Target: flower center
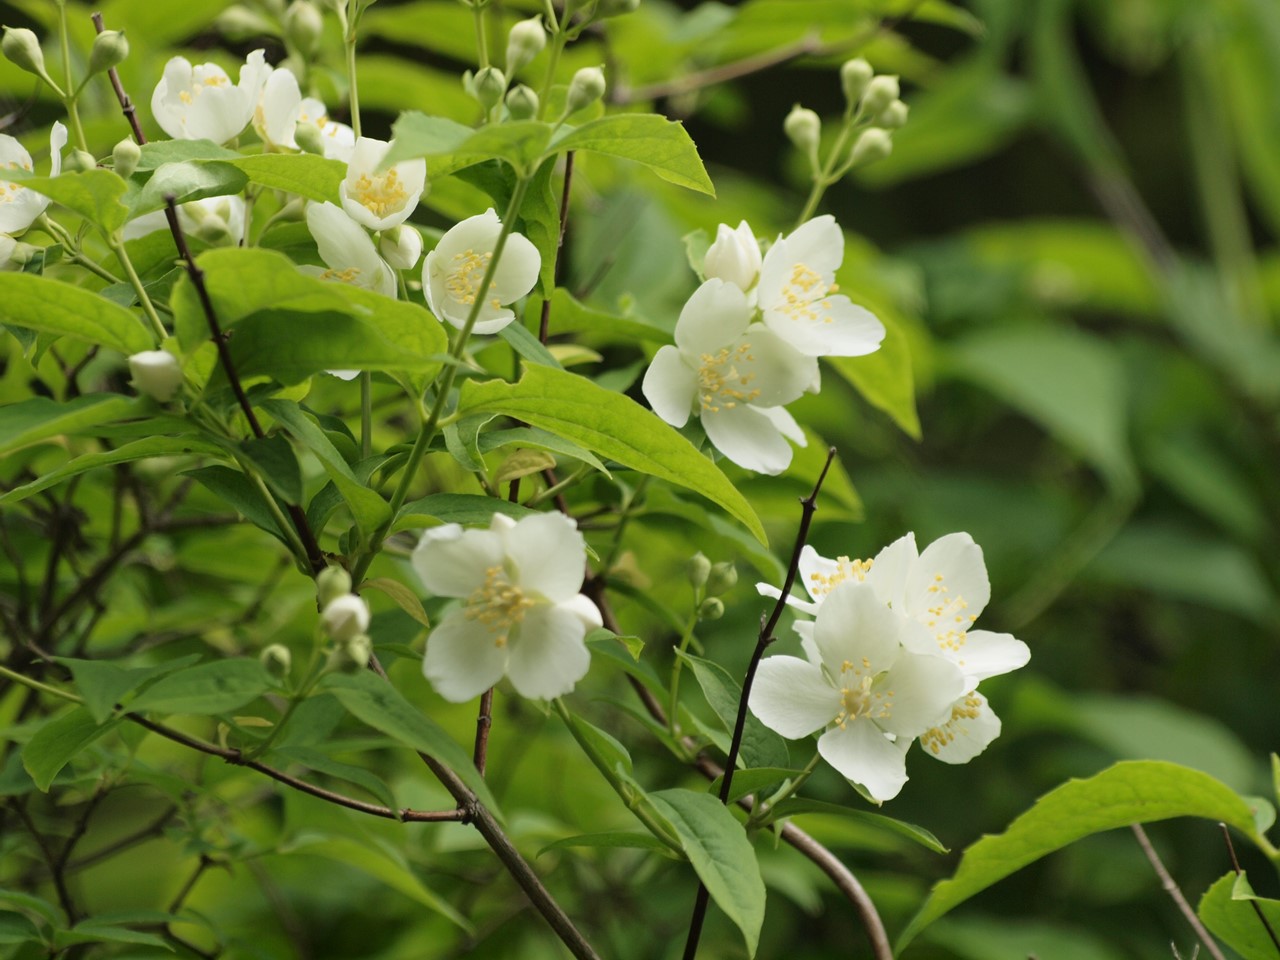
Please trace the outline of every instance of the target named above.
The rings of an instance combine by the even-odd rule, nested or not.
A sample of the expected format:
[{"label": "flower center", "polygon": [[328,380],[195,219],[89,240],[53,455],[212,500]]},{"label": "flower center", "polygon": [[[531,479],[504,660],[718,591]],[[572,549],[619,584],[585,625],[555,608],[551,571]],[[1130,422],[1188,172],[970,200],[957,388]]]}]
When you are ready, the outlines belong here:
[{"label": "flower center", "polygon": [[888,719],[891,715],[895,690],[886,691],[877,689],[879,677],[872,675],[870,661],[864,657],[857,665],[847,660],[842,663],[839,681],[841,697],[841,711],[834,719],[835,725],[842,729],[850,722],[863,717],[873,720]]},{"label": "flower center", "polygon": [[825,298],[839,290],[838,284],[827,285],[822,279],[821,275],[801,262],[792,267],[791,274],[782,291],[782,302],[779,309],[792,320],[831,322],[830,305]]},{"label": "flower center", "polygon": [[748,403],[760,396],[761,390],[748,387],[757,376],[752,370],[739,371],[738,364],[747,364],[755,361],[750,344],[745,342],[735,347],[726,347],[714,354],[705,353],[700,356],[701,363],[697,374],[699,399],[703,410],[712,413],[734,408],[738,403]]},{"label": "flower center", "polygon": [[362,271],[357,267],[352,267],[341,270],[331,268],[325,270],[320,277],[325,280],[334,280],[346,283],[354,284]]},{"label": "flower center", "polygon": [[933,630],[940,649],[945,653],[959,653],[966,642],[968,626],[978,617],[962,613],[970,606],[961,594],[951,595],[942,573],[936,573],[928,591],[934,603],[926,609],[927,619],[922,618],[926,626]]},{"label": "flower center", "polygon": [[409,193],[400,181],[397,169],[392,168],[381,174],[361,174],[355,183],[353,191],[354,199],[376,216],[382,217],[403,207]]},{"label": "flower center", "polygon": [[477,621],[496,635],[494,642],[497,647],[504,647],[508,642],[510,631],[522,621],[527,611],[535,603],[517,586],[510,582],[502,566],[493,566],[486,569],[484,583],[467,598],[464,616],[469,620]]},{"label": "flower center", "polygon": [[838,585],[847,581],[863,582],[873,564],[874,560],[851,560],[846,556],[836,558],[836,570],[831,573],[814,572],[809,575],[810,583],[807,590],[815,601],[827,595]]},{"label": "flower center", "polygon": [[936,756],[941,749],[954,741],[958,732],[963,733],[962,721],[977,719],[981,712],[981,703],[976,694],[971,693],[953,705],[950,718],[942,726],[932,728],[920,736],[921,745]]},{"label": "flower center", "polygon": [[[474,304],[478,296],[482,296],[480,288],[492,257],[492,251],[478,253],[472,249],[468,249],[464,252],[455,254],[452,259],[452,269],[446,278],[445,284],[448,295],[458,303],[469,306]],[[495,309],[500,308],[501,304],[497,298],[492,298],[490,302]]]}]

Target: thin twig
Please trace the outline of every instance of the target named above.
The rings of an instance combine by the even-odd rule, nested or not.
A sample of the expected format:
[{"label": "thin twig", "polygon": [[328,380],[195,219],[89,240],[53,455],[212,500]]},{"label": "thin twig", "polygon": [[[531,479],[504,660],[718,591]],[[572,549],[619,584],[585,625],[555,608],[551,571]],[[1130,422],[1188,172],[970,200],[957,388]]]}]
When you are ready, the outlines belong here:
[{"label": "thin twig", "polygon": [[494,692],[494,688],[490,688],[481,695],[476,724],[476,732],[473,753],[474,763],[479,773],[482,777],[486,774],[487,752],[490,731],[492,723],[492,707]]},{"label": "thin twig", "polygon": [[[1266,931],[1276,950],[1280,954],[1280,939],[1256,899],[1250,898],[1249,902],[1260,922]],[[1226,823],[1219,823],[1230,857],[1234,870],[1239,878],[1244,875],[1240,865]]]},{"label": "thin twig", "polygon": [[[141,146],[146,144],[147,140],[142,130],[135,107],[125,91],[115,68],[108,68],[107,74],[122,110],[123,114],[130,125],[136,143]],[[97,33],[101,34],[105,29],[101,13],[95,12],[91,17]]]},{"label": "thin twig", "polygon": [[[565,237],[574,163],[574,151],[568,151],[566,155],[561,201],[559,208],[559,228],[555,253],[556,257],[553,275],[557,280],[562,273],[561,253]],[[544,299],[541,308],[539,330],[539,341],[545,345],[549,335],[550,307],[552,291],[544,291]]]},{"label": "thin twig", "polygon": [[69,873],[87,868],[105,860],[124,850],[143,842],[162,837],[166,826],[178,810],[178,806],[170,806],[158,817],[148,825],[99,849],[85,855],[67,864],[66,868]]},{"label": "thin twig", "polygon": [[1139,845],[1146,856],[1163,887],[1192,928],[1213,960],[1225,960],[1224,955],[1193,909],[1185,898],[1176,882],[1166,868],[1141,824],[1132,824],[1131,828]]},{"label": "thin twig", "polygon": [[64,872],[57,856],[50,846],[46,837],[40,832],[22,802],[15,800],[10,803],[10,808],[17,814],[43,854],[49,868],[52,881],[60,904],[69,924],[73,925],[79,920],[79,915],[66,883]]}]

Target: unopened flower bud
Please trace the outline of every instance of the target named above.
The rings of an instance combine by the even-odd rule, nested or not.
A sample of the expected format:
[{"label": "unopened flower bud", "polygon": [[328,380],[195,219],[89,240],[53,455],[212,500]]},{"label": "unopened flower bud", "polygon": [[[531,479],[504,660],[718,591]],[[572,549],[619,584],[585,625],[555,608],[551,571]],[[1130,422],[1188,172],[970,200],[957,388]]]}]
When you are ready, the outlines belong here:
[{"label": "unopened flower bud", "polygon": [[711,621],[720,619],[724,615],[725,607],[722,601],[717,597],[707,597],[700,605],[697,612],[698,619],[704,621]]},{"label": "unopened flower bud", "polygon": [[623,15],[633,12],[639,8],[640,0],[599,0],[597,8],[597,15],[601,18],[606,18]]},{"label": "unopened flower bud", "polygon": [[234,42],[241,42],[258,37],[275,35],[278,31],[270,21],[255,11],[239,4],[224,9],[214,20],[214,27],[226,38]]},{"label": "unopened flower bud", "polygon": [[517,84],[507,93],[506,104],[512,118],[516,120],[532,119],[536,116],[539,106],[539,99],[536,93],[529,87],[523,84]]},{"label": "unopened flower bud", "polygon": [[0,267],[6,262],[11,262],[18,266],[24,266],[28,263],[38,254],[43,252],[43,248],[21,241],[15,241],[11,238],[0,234],[0,243],[7,241],[8,256],[0,256]]},{"label": "unopened flower bud", "polygon": [[706,279],[718,279],[734,284],[745,292],[751,289],[756,283],[762,262],[759,245],[749,225],[743,220],[735,230],[724,224],[718,225],[716,238],[707,251],[704,262],[704,275]]},{"label": "unopened flower bud", "polygon": [[283,17],[283,25],[286,38],[302,55],[309,56],[315,53],[319,47],[324,27],[322,14],[314,5],[306,0],[296,0],[288,8]]},{"label": "unopened flower bud", "polygon": [[126,59],[129,53],[129,45],[123,31],[105,30],[101,33],[96,35],[91,48],[87,72],[91,75],[103,72],[118,65]]},{"label": "unopened flower bud", "polygon": [[128,137],[117,143],[113,149],[112,154],[114,171],[119,176],[126,179],[131,176],[141,159],[141,150],[138,144]]},{"label": "unopened flower bud", "polygon": [[317,595],[320,608],[326,607],[332,602],[340,597],[350,594],[352,586],[352,580],[347,570],[340,566],[328,566],[316,576]]},{"label": "unopened flower bud", "polygon": [[877,115],[900,96],[900,87],[897,76],[880,75],[873,78],[867,86],[862,99],[862,106],[865,112],[873,116]]},{"label": "unopened flower bud", "polygon": [[383,258],[393,269],[402,270],[412,269],[418,262],[422,254],[423,246],[422,236],[417,229],[406,224],[402,224],[382,233],[379,243],[379,250]]},{"label": "unopened flower bud", "polygon": [[707,584],[708,595],[715,596],[725,593],[734,587],[738,580],[738,574],[736,568],[732,562],[721,562],[713,565],[710,571]]},{"label": "unopened flower bud", "polygon": [[0,43],[0,50],[6,58],[20,68],[48,81],[43,54],[37,35],[29,29],[21,28],[5,27],[3,39]]},{"label": "unopened flower bud", "polygon": [[343,653],[347,662],[346,668],[353,670],[364,669],[368,664],[373,651],[372,641],[370,637],[362,633],[350,639],[343,647]]},{"label": "unopened flower bud", "polygon": [[488,111],[502,101],[507,88],[507,82],[504,73],[495,67],[487,67],[477,72],[473,80],[472,88],[474,97]]},{"label": "unopened flower bud", "polygon": [[567,92],[567,112],[571,114],[593,103],[602,97],[606,89],[606,82],[603,70],[598,67],[587,67],[578,70],[573,76]]},{"label": "unopened flower bud", "polygon": [[802,151],[816,163],[817,153],[821,131],[821,121],[816,112],[795,104],[784,121],[784,132],[794,145]]},{"label": "unopened flower bud", "polygon": [[517,22],[511,29],[508,40],[505,65],[508,73],[513,74],[532,61],[544,49],[546,42],[546,32],[539,17]]},{"label": "unopened flower bud", "polygon": [[260,652],[259,657],[260,661],[271,676],[279,680],[284,679],[289,674],[291,666],[291,650],[282,644],[270,644]]},{"label": "unopened flower bud", "polygon": [[344,644],[363,632],[368,628],[370,617],[368,607],[361,598],[349,593],[331,600],[322,610],[321,617],[326,632],[337,644]]},{"label": "unopened flower bud", "polygon": [[890,135],[884,130],[877,128],[870,128],[863,131],[854,145],[850,157],[853,166],[862,166],[887,157],[892,153],[892,141]]},{"label": "unopened flower bud", "polygon": [[300,122],[295,126],[294,139],[300,149],[309,154],[323,156],[325,147],[322,131],[315,123],[307,122]]},{"label": "unopened flower bud", "polygon": [[66,158],[64,164],[64,170],[75,172],[82,172],[93,169],[96,165],[96,161],[93,155],[84,150],[76,149],[70,152]]},{"label": "unopened flower bud", "polygon": [[840,78],[843,92],[847,102],[851,105],[856,105],[863,96],[874,75],[874,71],[871,65],[863,58],[856,58],[845,62],[840,69]]},{"label": "unopened flower bud", "polygon": [[239,242],[240,238],[230,224],[235,217],[230,197],[219,197],[184,204],[181,209],[184,219],[189,219],[196,224],[192,232],[195,236],[212,246],[226,245]]},{"label": "unopened flower bud", "polygon": [[127,358],[134,388],[140,393],[147,395],[163,403],[171,401],[183,384],[183,371],[176,357],[164,350],[151,350],[134,354]]},{"label": "unopened flower bud", "polygon": [[696,589],[701,588],[706,584],[711,568],[711,561],[699,551],[686,562],[686,576],[691,585]]},{"label": "unopened flower bud", "polygon": [[884,129],[897,129],[902,127],[907,123],[909,110],[908,105],[900,100],[894,100],[873,118],[873,125]]}]

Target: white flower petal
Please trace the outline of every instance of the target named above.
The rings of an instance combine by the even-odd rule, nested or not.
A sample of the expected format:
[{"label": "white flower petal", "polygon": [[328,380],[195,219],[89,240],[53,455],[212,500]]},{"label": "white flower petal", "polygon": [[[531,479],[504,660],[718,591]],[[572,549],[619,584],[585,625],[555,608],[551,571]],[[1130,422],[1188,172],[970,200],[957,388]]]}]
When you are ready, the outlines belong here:
[{"label": "white flower petal", "polygon": [[[907,611],[936,629],[962,629],[982,612],[989,600],[990,588],[981,549],[967,533],[955,533],[940,538],[926,548],[913,566],[906,585],[905,602]],[[955,616],[961,616],[964,621],[954,621]]]},{"label": "white flower petal", "polygon": [[[502,224],[491,208],[484,213],[465,219],[446,232],[437,245],[424,259],[422,281],[429,308],[439,318],[462,330],[478,298],[480,306],[473,332],[480,334],[496,333],[514,319],[513,311],[501,306],[502,298],[494,294],[495,287],[491,285],[489,295],[484,294],[481,289]],[[513,251],[511,266],[504,268],[509,252],[505,249],[494,274],[501,274],[507,293],[514,300],[528,292],[536,279],[541,260],[532,244],[518,234],[510,234],[507,247]]]},{"label": "white flower petal", "polygon": [[736,286],[745,292],[754,287],[760,270],[761,260],[759,245],[749,225],[744,219],[735,230],[724,224],[718,225],[716,238],[707,251],[704,262],[704,276],[708,279],[720,279]]},{"label": "white flower petal", "polygon": [[295,130],[302,111],[302,99],[297,79],[288,68],[280,68],[272,71],[263,86],[260,101],[254,115],[254,127],[259,136],[269,147],[296,149]]},{"label": "white flower petal", "polygon": [[953,659],[969,681],[973,683],[1020,668],[1029,662],[1030,652],[1028,645],[1009,634],[977,630],[967,632],[963,645]]},{"label": "white flower petal", "polygon": [[582,622],[587,632],[603,627],[602,616],[600,610],[590,598],[582,594],[578,594],[568,600],[555,605],[560,609],[566,611],[579,618]]},{"label": "white flower petal", "polygon": [[791,263],[803,263],[830,283],[835,271],[843,261],[845,243],[843,234],[834,217],[828,214],[816,217],[799,226],[783,240],[787,257]]},{"label": "white flower petal", "polygon": [[783,406],[765,407],[766,408],[757,407],[758,411],[767,417],[776,429],[786,438],[801,447],[806,447],[808,442],[803,430],[793,416]]},{"label": "white flower petal", "polygon": [[876,351],[885,337],[885,328],[876,316],[843,296],[828,296],[791,309],[766,309],[763,315],[765,324],[799,351],[812,356],[861,356]]},{"label": "white flower petal", "polygon": [[841,709],[841,694],[823,675],[820,668],[799,658],[788,656],[771,656],[760,662],[749,700],[749,708],[766,726],[788,739],[800,739],[832,722]]},{"label": "white flower petal", "polygon": [[537,281],[542,259],[535,245],[520,233],[512,232],[507,239],[490,287],[488,296],[502,304],[509,304],[528,294]]},{"label": "white flower petal", "polygon": [[696,399],[697,387],[697,374],[685,361],[679,349],[671,345],[663,345],[655,355],[642,381],[642,393],[656,414],[668,423],[676,427],[683,427],[688,420]]},{"label": "white flower petal", "polygon": [[879,600],[870,586],[857,581],[846,581],[837,585],[824,600],[817,614],[814,636],[825,666],[831,676],[839,677],[844,663],[850,663],[855,674],[873,676],[891,668],[903,652],[900,641],[901,617],[892,611]]},{"label": "white flower petal", "polygon": [[952,704],[965,690],[965,680],[958,667],[945,658],[934,656],[923,656],[907,653],[900,657],[877,685],[877,689],[893,692],[891,713],[877,721],[882,728],[909,741],[948,716]]},{"label": "white flower petal", "polygon": [[343,208],[353,220],[374,231],[386,230],[401,224],[415,209],[426,186],[425,160],[419,159],[402,161],[385,170],[378,169],[391,146],[389,142],[363,137],[357,139],[349,161],[346,176],[338,187]]},{"label": "white flower petal", "polygon": [[874,558],[867,579],[883,602],[889,605],[899,612],[906,613],[905,600],[906,586],[909,574],[918,557],[914,533],[909,533],[882,549]]},{"label": "white flower petal", "polygon": [[768,418],[750,406],[740,405],[730,409],[722,409],[717,412],[704,411],[701,419],[709,440],[731,461],[747,469],[770,475],[779,474],[787,468],[792,458],[791,447]]},{"label": "white flower petal", "polygon": [[[793,594],[787,597],[787,605],[810,614],[815,614],[818,608],[818,604],[805,601]],[[775,600],[782,596],[780,589],[764,582],[757,582],[756,587],[757,592],[762,596]]]},{"label": "white flower petal", "polygon": [[502,536],[512,581],[527,593],[532,592],[553,602],[565,601],[578,594],[583,581],[586,561],[585,542],[574,521],[557,511],[524,518]]},{"label": "white flower petal", "polygon": [[412,564],[427,591],[435,596],[467,598],[483,585],[488,570],[503,567],[502,538],[494,532],[485,530],[463,530],[458,524],[448,524],[425,531],[412,556]]},{"label": "white flower petal", "polygon": [[698,287],[682,309],[674,331],[674,339],[681,352],[695,364],[703,354],[714,354],[745,332],[751,320],[752,310],[743,291],[734,285],[718,279],[710,279]]},{"label": "white flower petal", "polygon": [[586,673],[590,664],[590,653],[584,642],[586,626],[574,611],[547,604],[541,604],[529,610],[511,644],[508,674],[514,687],[523,697],[549,699],[567,694]]},{"label": "white flower petal", "polygon": [[505,673],[509,648],[496,642],[494,635],[476,621],[467,619],[461,610],[455,610],[446,616],[429,635],[423,665],[423,672],[438,694],[446,700],[459,703],[472,699],[496,684]]},{"label": "white flower petal", "polygon": [[949,720],[925,732],[919,739],[924,752],[946,763],[955,764],[966,763],[981,753],[1001,733],[1001,722],[990,708],[986,698],[975,691],[958,699],[954,705]]},{"label": "white flower petal", "polygon": [[818,743],[818,751],[828,763],[846,778],[863,786],[876,801],[883,802],[895,797],[908,779],[905,766],[905,747],[888,739],[872,722],[863,720],[847,723],[843,728],[835,727],[823,734]]}]

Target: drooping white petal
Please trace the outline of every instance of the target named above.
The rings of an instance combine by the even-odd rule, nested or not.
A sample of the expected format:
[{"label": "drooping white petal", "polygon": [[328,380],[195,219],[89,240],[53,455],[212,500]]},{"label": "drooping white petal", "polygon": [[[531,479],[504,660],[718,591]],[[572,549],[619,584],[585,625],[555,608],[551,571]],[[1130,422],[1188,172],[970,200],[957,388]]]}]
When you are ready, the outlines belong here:
[{"label": "drooping white petal", "polygon": [[[0,234],[17,234],[27,229],[47,208],[51,202],[49,198],[16,182],[0,180]],[[20,142],[11,136],[0,134],[0,174],[7,168],[33,172],[32,158]],[[51,176],[59,175],[61,168],[61,153],[67,142],[67,127],[56,120],[50,131]]]},{"label": "drooping white petal", "polygon": [[459,703],[472,699],[496,684],[502,677],[506,669],[508,656],[507,646],[497,643],[491,632],[478,622],[467,619],[462,610],[455,610],[446,616],[429,635],[422,670],[438,694],[448,701]]},{"label": "drooping white petal", "polygon": [[747,469],[770,475],[779,474],[787,468],[792,458],[791,447],[768,418],[750,406],[740,405],[730,409],[723,409],[713,413],[704,411],[702,423],[709,439],[729,460]]},{"label": "drooping white petal", "polygon": [[901,618],[882,603],[868,584],[847,580],[837,585],[825,599],[818,611],[814,633],[816,645],[821,654],[824,666],[832,676],[839,677],[845,663],[851,664],[854,674],[873,676],[890,669],[903,652],[900,641]]},{"label": "drooping white petal", "polygon": [[871,722],[851,722],[842,727],[835,727],[823,734],[818,741],[819,754],[839,772],[848,779],[862,785],[877,802],[884,802],[898,795],[907,779],[904,749],[911,743],[899,744],[891,741]]},{"label": "drooping white petal", "polygon": [[1027,664],[1030,658],[1030,651],[1026,643],[1006,633],[997,633],[980,630],[967,632],[962,647],[952,659],[972,684],[984,679],[1010,672]]},{"label": "drooping white petal", "polygon": [[886,731],[910,740],[949,715],[951,704],[965,691],[964,677],[955,665],[942,657],[918,655],[907,653],[897,659],[893,666],[879,682],[878,686],[893,693],[891,710],[876,721]]},{"label": "drooping white petal", "polygon": [[775,406],[771,407],[757,407],[758,411],[767,417],[776,429],[786,438],[801,447],[806,447],[808,442],[803,430],[793,416],[783,406]]},{"label": "drooping white petal", "polygon": [[736,286],[718,279],[709,279],[698,287],[682,309],[674,331],[674,339],[681,352],[694,361],[704,354],[713,354],[745,332],[751,320],[752,309],[743,291]]},{"label": "drooping white petal", "polygon": [[880,550],[873,559],[872,566],[867,577],[880,599],[899,612],[906,613],[905,598],[907,580],[911,569],[918,557],[914,533],[909,533]]},{"label": "drooping white petal", "polygon": [[954,764],[966,763],[981,753],[1001,733],[1001,722],[991,709],[986,698],[976,690],[958,699],[954,705],[947,721],[930,729],[920,736],[920,743],[925,753],[947,763]]},{"label": "drooping white petal", "polygon": [[418,159],[402,161],[385,170],[378,169],[392,144],[385,141],[362,137],[357,139],[349,161],[347,175],[338,187],[343,208],[351,218],[371,230],[378,231],[389,229],[402,223],[415,209],[426,186],[426,160]]},{"label": "drooping white petal", "polygon": [[[982,612],[990,598],[990,587],[981,549],[967,533],[953,533],[936,540],[921,552],[908,577],[905,592],[906,611],[937,629],[963,629]],[[961,622],[953,619],[958,616],[962,617]]]},{"label": "drooping white petal", "polygon": [[816,665],[792,656],[772,656],[760,661],[748,704],[752,712],[769,728],[788,739],[800,739],[831,723],[841,709],[841,695]]},{"label": "drooping white petal", "polygon": [[797,620],[793,625],[793,630],[800,639],[802,650],[810,663],[821,666],[822,658],[814,637],[815,621],[805,621]]},{"label": "drooping white petal", "polygon": [[392,297],[396,297],[396,285],[394,273],[381,257],[365,230],[336,205],[327,202],[322,204],[310,203],[305,211],[308,228],[316,241],[319,254],[330,269],[320,274],[324,279],[341,281]]},{"label": "drooping white petal", "polygon": [[642,393],[655,413],[668,423],[676,427],[682,427],[688,420],[695,402],[697,391],[697,374],[685,361],[678,347],[665,345],[658,350],[644,376],[642,383]]},{"label": "drooping white petal", "polygon": [[412,564],[427,591],[436,596],[465,598],[470,596],[484,583],[489,570],[503,567],[502,537],[492,531],[464,530],[457,524],[447,524],[426,530],[412,554]]},{"label": "drooping white petal", "polygon": [[513,581],[525,592],[532,592],[553,602],[565,601],[578,594],[583,581],[586,559],[585,542],[575,523],[563,514],[556,512],[527,517],[503,535],[504,547]]},{"label": "drooping white petal", "polygon": [[291,71],[286,68],[272,70],[263,85],[260,100],[254,112],[253,123],[256,132],[267,146],[277,148],[297,149],[295,130],[302,111],[302,98],[297,79]]},{"label": "drooping white petal", "polygon": [[596,604],[589,598],[582,594],[577,594],[568,600],[559,602],[556,607],[577,617],[583,623],[586,633],[603,626],[602,615]]},{"label": "drooping white petal", "polygon": [[567,694],[586,673],[590,664],[590,653],[584,642],[586,628],[580,617],[572,611],[542,603],[527,613],[511,646],[508,674],[514,687],[523,697],[549,699]]},{"label": "drooping white petal", "polygon": [[[806,601],[793,594],[786,599],[787,605],[809,614],[815,614],[818,608],[818,604]],[[777,600],[781,595],[780,589],[764,582],[759,582],[755,585],[758,594],[767,598]]]}]

